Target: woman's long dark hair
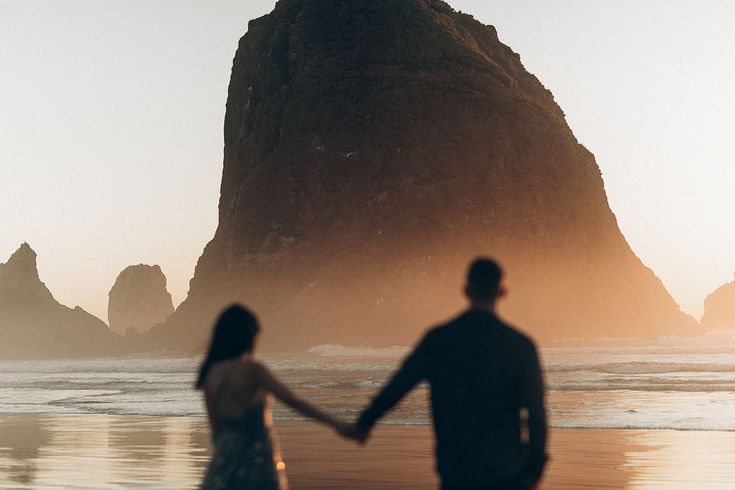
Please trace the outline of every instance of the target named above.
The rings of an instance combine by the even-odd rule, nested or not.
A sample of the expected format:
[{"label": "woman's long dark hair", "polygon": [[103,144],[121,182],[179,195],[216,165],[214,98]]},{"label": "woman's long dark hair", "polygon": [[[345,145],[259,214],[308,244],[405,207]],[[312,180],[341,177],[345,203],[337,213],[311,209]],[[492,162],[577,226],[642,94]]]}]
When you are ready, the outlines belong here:
[{"label": "woman's long dark hair", "polygon": [[252,350],[255,338],[260,330],[257,318],[246,308],[238,304],[234,304],[225,309],[220,315],[215,325],[209,350],[201,366],[195,387],[201,389],[211,366],[220,361],[237,358]]}]

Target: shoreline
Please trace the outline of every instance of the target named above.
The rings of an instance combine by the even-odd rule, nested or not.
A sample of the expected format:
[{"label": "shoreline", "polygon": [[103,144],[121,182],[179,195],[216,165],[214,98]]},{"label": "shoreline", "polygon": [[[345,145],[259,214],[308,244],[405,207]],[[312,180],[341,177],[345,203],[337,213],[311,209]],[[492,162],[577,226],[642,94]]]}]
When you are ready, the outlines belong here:
[{"label": "shoreline", "polygon": [[[205,419],[197,416],[164,417],[140,415],[0,413],[0,488],[35,489],[61,487],[105,489],[120,488],[193,489],[197,487],[211,455],[209,430]],[[641,488],[729,488],[735,479],[732,450],[735,445],[735,432],[658,429],[579,429],[558,428],[550,430],[549,449],[551,458],[540,489]],[[437,488],[438,482],[434,472],[433,437],[431,427],[383,424],[377,426],[366,447],[341,439],[329,429],[313,422],[277,421],[276,425],[292,490],[329,490],[346,489],[385,490]]]}]

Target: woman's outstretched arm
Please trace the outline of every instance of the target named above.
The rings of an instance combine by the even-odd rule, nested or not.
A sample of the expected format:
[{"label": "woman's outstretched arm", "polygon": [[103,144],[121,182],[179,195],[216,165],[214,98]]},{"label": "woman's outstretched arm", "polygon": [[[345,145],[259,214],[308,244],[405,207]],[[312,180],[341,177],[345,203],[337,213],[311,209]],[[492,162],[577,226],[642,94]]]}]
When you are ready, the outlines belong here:
[{"label": "woman's outstretched arm", "polygon": [[346,436],[351,433],[352,425],[338,420],[314,406],[310,403],[296,396],[282,383],[262,364],[257,364],[256,374],[259,384],[288,406],[305,416],[316,420],[332,427],[342,435]]}]

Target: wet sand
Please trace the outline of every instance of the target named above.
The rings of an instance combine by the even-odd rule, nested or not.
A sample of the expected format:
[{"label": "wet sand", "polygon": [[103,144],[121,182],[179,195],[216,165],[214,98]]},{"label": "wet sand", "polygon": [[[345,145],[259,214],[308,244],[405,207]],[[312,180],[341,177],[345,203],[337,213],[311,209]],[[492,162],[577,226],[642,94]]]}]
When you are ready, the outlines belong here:
[{"label": "wet sand", "polygon": [[[196,488],[210,457],[208,428],[204,419],[189,417],[148,417],[101,415],[28,414],[1,414],[0,419],[0,488],[27,489],[77,488],[84,489],[181,489]],[[732,488],[735,481],[735,432],[644,430],[554,429],[551,435],[551,460],[541,489],[661,488],[674,489]],[[430,427],[379,426],[368,446],[363,448],[342,440],[325,428],[306,422],[280,422],[278,428],[293,490],[338,489],[433,489],[438,484],[433,470],[432,437]]]},{"label": "wet sand", "polygon": [[[584,429],[552,429],[550,443],[551,458],[541,488],[546,489],[735,489],[735,432],[652,430]],[[313,426],[297,424],[281,424],[283,448],[293,489],[434,489],[439,485],[433,471],[432,433],[429,427],[378,426],[373,438],[365,448],[356,448]]]}]

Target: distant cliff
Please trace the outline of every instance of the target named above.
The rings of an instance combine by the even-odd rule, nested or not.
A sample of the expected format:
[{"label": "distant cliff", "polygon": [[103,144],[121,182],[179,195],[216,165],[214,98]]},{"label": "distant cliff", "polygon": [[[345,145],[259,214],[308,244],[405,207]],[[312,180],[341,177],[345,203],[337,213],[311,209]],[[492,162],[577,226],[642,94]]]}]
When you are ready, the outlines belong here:
[{"label": "distant cliff", "polygon": [[72,309],[58,303],[40,278],[37,269],[36,254],[26,242],[4,264],[0,264],[0,353],[0,359],[87,357],[105,356],[122,353],[121,338],[110,331],[105,323],[78,307]]},{"label": "distant cliff", "polygon": [[723,285],[706,297],[704,305],[705,308],[701,323],[703,327],[709,330],[728,329],[735,329],[735,280]]},{"label": "distant cliff", "polygon": [[601,337],[647,337],[693,333],[697,322],[681,312],[658,278],[631,251],[608,205],[600,172],[593,156],[575,139],[551,93],[523,67],[519,55],[499,41],[496,31],[436,0],[280,0],[272,13],[251,22],[234,58],[224,126],[224,164],[217,231],[198,262],[187,299],[163,326],[154,329],[148,337],[152,345],[167,345],[182,349],[203,348],[216,312],[235,299],[253,307],[265,321],[265,344],[272,349],[289,349],[324,343],[389,345],[413,343],[424,328],[460,309],[463,275],[468,261],[480,254],[495,256],[505,265],[510,293],[501,312],[540,340]]},{"label": "distant cliff", "polygon": [[171,296],[166,287],[166,278],[159,265],[149,265],[140,264],[126,267],[118,276],[109,293],[108,312],[108,317],[110,328],[123,336],[129,328],[138,333],[143,333],[155,325],[164,321],[174,310]]}]

